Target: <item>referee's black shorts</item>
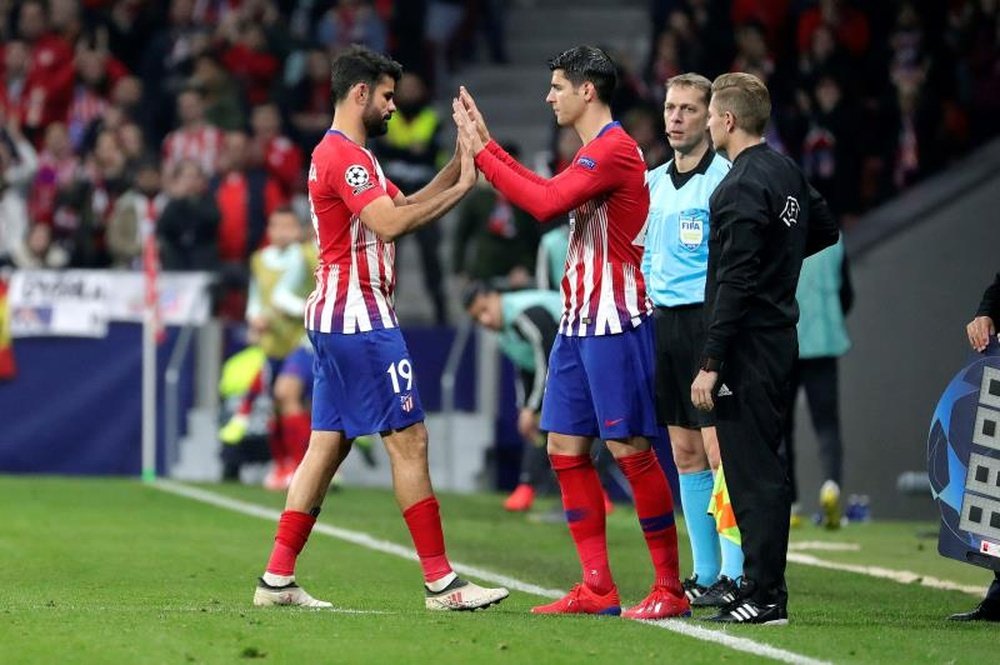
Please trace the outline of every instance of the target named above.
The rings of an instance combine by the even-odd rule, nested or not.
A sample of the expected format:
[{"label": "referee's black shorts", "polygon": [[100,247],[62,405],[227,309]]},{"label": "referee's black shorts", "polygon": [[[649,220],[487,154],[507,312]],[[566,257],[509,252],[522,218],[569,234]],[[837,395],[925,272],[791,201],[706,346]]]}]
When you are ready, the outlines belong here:
[{"label": "referee's black shorts", "polygon": [[689,429],[697,429],[715,425],[714,412],[704,412],[697,409],[691,401],[691,385],[699,370],[699,363],[704,341],[703,304],[695,304],[675,307],[655,307],[654,314],[656,341],[656,408],[659,425],[677,426]]}]

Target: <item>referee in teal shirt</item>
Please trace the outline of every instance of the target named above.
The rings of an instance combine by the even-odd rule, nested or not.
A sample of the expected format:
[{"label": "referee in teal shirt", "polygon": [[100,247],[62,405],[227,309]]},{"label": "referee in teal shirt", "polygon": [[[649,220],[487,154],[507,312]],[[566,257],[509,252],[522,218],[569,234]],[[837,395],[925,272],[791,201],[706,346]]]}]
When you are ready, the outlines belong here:
[{"label": "referee in teal shirt", "polygon": [[714,425],[714,413],[697,410],[690,399],[690,383],[697,374],[704,340],[704,306],[710,218],[709,200],[716,187],[729,171],[729,162],[712,150],[706,128],[712,83],[703,76],[688,73],[671,78],[667,83],[664,120],[674,159],[646,174],[651,196],[642,268],[647,290],[655,306],[657,415],[660,424],[668,428],[674,460],[678,469],[681,499],[692,551],[694,573],[682,583],[691,605],[720,607],[735,597],[744,560],[740,546],[719,536],[713,517],[706,514],[713,486],[713,472],[718,466],[719,457]]}]

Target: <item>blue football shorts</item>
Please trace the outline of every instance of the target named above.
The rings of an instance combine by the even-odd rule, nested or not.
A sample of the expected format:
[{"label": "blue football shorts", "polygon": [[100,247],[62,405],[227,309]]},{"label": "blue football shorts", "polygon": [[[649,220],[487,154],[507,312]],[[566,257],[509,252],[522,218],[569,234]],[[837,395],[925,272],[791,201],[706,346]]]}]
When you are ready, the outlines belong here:
[{"label": "blue football shorts", "polygon": [[653,437],[657,435],[655,400],[655,352],[654,329],[651,319],[647,318],[638,327],[619,334],[589,337],[558,336],[551,352],[540,426],[542,430],[560,434],[591,437],[599,436],[604,440],[621,440],[634,436]]},{"label": "blue football shorts", "polygon": [[304,388],[303,392],[306,399],[310,398],[314,383],[314,371],[315,355],[312,349],[306,346],[299,346],[286,356],[281,365],[278,375],[291,375],[296,377],[301,381]]},{"label": "blue football shorts", "polygon": [[403,337],[398,328],[352,334],[339,334],[307,331],[315,352],[313,397],[312,402],[312,429],[320,431],[342,431],[349,438],[380,432],[400,430],[426,419],[417,389],[414,367]]}]

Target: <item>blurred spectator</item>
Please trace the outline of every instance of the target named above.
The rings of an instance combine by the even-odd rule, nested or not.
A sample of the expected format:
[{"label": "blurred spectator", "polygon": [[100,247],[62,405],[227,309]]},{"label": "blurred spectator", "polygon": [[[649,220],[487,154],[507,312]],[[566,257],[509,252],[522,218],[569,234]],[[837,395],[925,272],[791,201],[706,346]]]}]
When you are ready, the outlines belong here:
[{"label": "blurred spectator", "polygon": [[654,111],[649,106],[643,105],[632,109],[622,118],[622,124],[626,131],[640,147],[647,169],[652,169],[666,162],[669,157],[667,146],[663,139],[664,133],[662,122],[662,115]]},{"label": "blurred spectator", "polygon": [[316,30],[316,38],[331,54],[354,44],[364,45],[380,53],[386,52],[387,40],[387,31],[382,19],[367,0],[339,0],[324,14]]},{"label": "blurred spectator", "polygon": [[143,93],[143,85],[140,79],[131,75],[125,75],[118,78],[114,83],[111,90],[110,99],[112,105],[120,109],[130,119],[137,122],[143,122],[146,116],[146,111],[141,105]]},{"label": "blurred spectator", "polygon": [[217,272],[220,267],[218,245],[219,211],[214,199],[208,192],[206,179],[198,162],[184,159],[175,164],[169,172],[169,200],[156,227],[160,253],[160,261],[162,270],[201,271]]},{"label": "blurred spectator", "polygon": [[194,160],[199,164],[202,173],[210,176],[216,172],[219,156],[222,146],[223,134],[221,130],[205,121],[204,96],[200,90],[189,88],[180,93],[177,98],[177,111],[180,121],[180,127],[169,133],[163,142],[163,160],[165,169],[172,170],[182,160]]},{"label": "blurred spectator", "polygon": [[1000,10],[997,2],[990,0],[965,0],[950,4],[949,23],[946,39],[951,49],[960,56],[957,75],[964,104],[969,113],[971,138],[974,143],[978,143],[996,134],[996,118],[1000,112]]},{"label": "blurred spectator", "polygon": [[76,179],[57,189],[52,218],[51,242],[69,256],[69,266],[76,268],[91,268],[104,267],[106,263],[106,256],[103,250],[103,236],[104,228],[94,212],[92,187],[86,179]]},{"label": "blurred spectator", "polygon": [[207,123],[224,130],[233,130],[242,129],[245,125],[244,105],[240,89],[235,80],[216,57],[204,53],[195,59],[194,69],[188,84],[202,91],[204,104],[204,118]]},{"label": "blurred spectator", "polygon": [[84,172],[90,186],[91,206],[99,232],[96,240],[101,253],[105,251],[104,232],[117,198],[126,191],[130,183],[130,177],[126,169],[127,165],[126,158],[117,139],[117,132],[107,129],[99,133],[93,149],[84,162]]},{"label": "blurred spectator", "polygon": [[[442,122],[438,112],[430,105],[427,87],[419,76],[412,73],[405,73],[396,86],[395,101],[397,111],[389,121],[387,134],[375,140],[374,147],[386,176],[405,193],[412,194],[429,184],[436,174],[438,163],[443,162],[440,141]],[[412,234],[419,247],[425,288],[433,303],[435,320],[439,325],[446,323],[447,313],[443,288],[443,272],[438,251],[441,244],[441,230],[438,224],[426,224]]]},{"label": "blurred spectator", "polygon": [[508,0],[480,0],[477,6],[478,10],[477,22],[485,38],[491,62],[495,64],[505,64],[509,62],[506,41],[506,30],[505,25]]},{"label": "blurred spectator", "polygon": [[272,178],[268,177],[263,168],[248,166],[249,138],[244,131],[232,131],[225,134],[219,165],[219,174],[211,179],[209,188],[213,193],[220,215],[218,234],[219,256],[223,262],[246,264],[251,254],[260,246],[265,234],[268,215],[279,206],[288,203],[278,183]]},{"label": "blurred spectator", "polygon": [[278,72],[280,64],[277,59],[268,49],[267,39],[262,25],[240,19],[240,15],[232,12],[220,28],[229,45],[222,56],[221,62],[242,86],[247,101],[251,107],[265,102],[269,97],[271,86]]},{"label": "blurred spectator", "polygon": [[266,172],[280,187],[284,199],[290,200],[293,195],[303,189],[303,159],[302,152],[290,139],[283,135],[281,114],[276,104],[268,102],[255,107],[252,112],[251,119],[253,134],[250,147],[249,162],[252,166],[262,166]]},{"label": "blurred spectator", "polygon": [[795,406],[799,391],[804,389],[812,423],[818,442],[823,481],[819,494],[823,526],[829,529],[839,528],[841,523],[840,493],[842,484],[843,452],[840,423],[838,361],[852,346],[845,325],[845,319],[853,303],[853,290],[849,279],[842,239],[836,244],[804,260],[795,297],[801,313],[797,328],[799,351],[790,382],[789,408],[784,422],[783,454],[791,483],[793,523],[798,512],[799,495],[795,469]]},{"label": "blurred spectator", "polygon": [[46,129],[42,152],[39,156],[39,167],[31,191],[29,203],[29,216],[35,223],[52,224],[57,192],[61,188],[69,186],[77,176],[80,168],[80,160],[73,151],[66,125],[60,122],[50,124]]},{"label": "blurred spectator", "polygon": [[13,263],[21,264],[26,260],[27,250],[25,243],[28,229],[27,198],[28,190],[36,171],[38,162],[35,150],[21,132],[17,119],[9,116],[0,132],[0,266]]},{"label": "blurred spectator", "polygon": [[331,73],[331,60],[322,49],[310,49],[306,57],[306,75],[290,92],[291,122],[296,141],[305,154],[310,154],[330,126],[333,107],[330,77]]},{"label": "blurred spectator", "polygon": [[146,233],[155,232],[155,227],[167,204],[168,198],[165,192],[161,191],[161,179],[159,165],[153,156],[138,161],[134,167],[134,179],[132,185],[116,202],[107,228],[107,241],[112,267],[122,269],[141,269],[143,244]]},{"label": "blurred spectator", "polygon": [[[507,288],[524,288],[531,285],[535,269],[540,226],[530,215],[512,205],[481,176],[477,184],[461,203],[459,209],[459,218],[453,241],[453,271],[466,280],[480,280]],[[515,158],[519,157],[519,150],[515,144],[505,144],[505,150]]]},{"label": "blurred spectator", "polygon": [[774,58],[770,52],[766,41],[763,26],[754,22],[748,22],[739,26],[736,33],[736,47],[737,51],[729,71],[744,72],[751,70],[762,71],[765,75],[764,80],[771,78],[775,70]]},{"label": "blurred spectator", "polygon": [[24,115],[24,109],[27,99],[25,91],[30,60],[30,51],[27,43],[22,40],[13,40],[6,43],[2,52],[3,57],[2,86],[0,90],[0,109],[4,114],[23,119]]},{"label": "blurred spectator", "polygon": [[74,72],[72,47],[61,37],[51,32],[45,5],[41,0],[27,0],[21,4],[18,19],[18,35],[30,48],[30,62],[23,90],[21,94],[23,115],[21,121],[26,134],[34,141],[40,140],[45,127],[52,122],[64,120],[71,101]]},{"label": "blurred spectator", "polygon": [[80,0],[48,0],[50,23],[53,33],[59,36],[68,44],[76,44],[84,29],[84,25],[81,16]]},{"label": "blurred spectator", "polygon": [[811,115],[811,124],[803,141],[801,159],[803,169],[810,181],[824,197],[835,215],[858,212],[858,199],[857,195],[859,155],[856,142],[850,138],[859,121],[835,78],[831,76],[821,76],[816,82],[812,92],[813,111]]},{"label": "blurred spectator", "polygon": [[[167,25],[155,32],[144,49],[140,70],[142,80],[146,82],[144,104],[150,111],[148,134],[154,143],[164,136],[174,124],[174,97],[182,95],[194,65],[195,58],[208,50],[211,40],[206,28],[196,23],[194,19],[194,0],[170,0]],[[170,165],[189,155],[180,155],[168,161]],[[178,99],[178,113],[184,123]],[[214,171],[214,165],[209,170]]]},{"label": "blurred spectator", "polygon": [[738,25],[750,22],[756,23],[762,27],[767,43],[771,49],[777,49],[783,35],[790,12],[792,0],[733,0],[730,11],[730,15],[733,25]]},{"label": "blurred spectator", "polygon": [[797,28],[797,44],[799,53],[806,52],[809,48],[813,32],[821,25],[827,25],[832,29],[837,42],[845,48],[853,57],[861,57],[869,47],[870,42],[869,23],[865,14],[852,6],[845,0],[819,0],[817,6],[807,9],[800,15]]},{"label": "blurred spectator", "polygon": [[431,89],[440,94],[449,88],[449,74],[455,67],[456,45],[459,30],[466,18],[468,10],[467,3],[462,0],[428,0],[424,26],[424,34],[426,57],[431,64],[429,69]]},{"label": "blurred spectator", "polygon": [[72,102],[68,111],[67,124],[73,148],[79,151],[84,144],[85,136],[91,124],[101,118],[109,104],[111,90],[118,80],[125,76],[128,72],[124,65],[109,55],[107,51],[100,46],[92,47],[82,44],[77,49],[75,60],[76,75]]},{"label": "blurred spectator", "polygon": [[136,165],[145,154],[147,149],[142,129],[139,125],[133,122],[127,122],[118,127],[116,134],[119,146],[126,161],[126,167],[132,172],[132,167]]},{"label": "blurred spectator", "polygon": [[66,267],[69,263],[70,257],[64,249],[52,243],[52,226],[37,223],[30,226],[27,237],[25,255],[15,262],[16,267],[23,269],[60,269]]},{"label": "blurred spectator", "polygon": [[675,76],[684,73],[685,68],[680,59],[679,38],[672,30],[665,30],[659,34],[656,40],[649,68],[649,79],[653,89],[661,89],[665,87],[666,81]]},{"label": "blurred spectator", "polygon": [[834,77],[838,82],[842,83],[850,79],[851,66],[849,60],[842,49],[835,40],[833,32],[830,27],[824,24],[819,26],[813,31],[808,50],[799,54],[798,67],[799,80],[807,83],[813,81],[819,76],[824,74]]}]

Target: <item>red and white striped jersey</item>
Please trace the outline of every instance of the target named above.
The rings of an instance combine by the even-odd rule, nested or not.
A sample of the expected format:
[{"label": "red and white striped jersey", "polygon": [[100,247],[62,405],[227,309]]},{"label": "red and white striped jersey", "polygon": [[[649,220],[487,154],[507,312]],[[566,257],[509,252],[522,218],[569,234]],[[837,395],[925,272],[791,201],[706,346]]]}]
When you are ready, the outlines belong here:
[{"label": "red and white striped jersey", "polygon": [[197,162],[206,176],[212,176],[217,172],[219,156],[221,152],[224,135],[220,129],[211,125],[204,125],[195,129],[180,128],[169,133],[164,139],[162,146],[164,165],[168,170],[182,160],[191,160]]},{"label": "red and white striped jersey", "polygon": [[313,152],[307,182],[311,215],[319,250],[315,289],[306,301],[305,328],[319,332],[350,334],[393,328],[398,325],[394,308],[395,266],[395,247],[393,242],[386,242],[361,222],[360,213],[371,201],[386,195],[394,199],[400,190],[385,177],[377,160],[371,152],[355,143],[339,131],[329,130]]},{"label": "red and white striped jersey", "polygon": [[595,138],[579,150],[570,166],[549,180],[541,177],[522,166],[492,140],[476,157],[476,164],[490,182],[515,205],[543,221],[570,212],[570,239],[561,289],[564,303],[559,333],[569,336],[597,336],[620,333],[638,326],[652,310],[640,269],[650,194],[645,179],[645,166],[639,147],[616,121],[604,127]]}]

